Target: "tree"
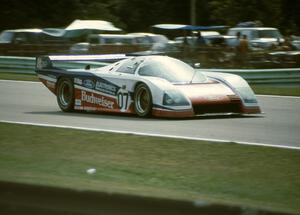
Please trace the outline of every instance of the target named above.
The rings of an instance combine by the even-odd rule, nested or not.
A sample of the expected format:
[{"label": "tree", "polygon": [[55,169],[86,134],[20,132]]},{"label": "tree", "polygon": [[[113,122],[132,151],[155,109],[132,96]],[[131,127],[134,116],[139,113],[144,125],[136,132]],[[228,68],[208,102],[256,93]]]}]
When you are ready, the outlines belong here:
[{"label": "tree", "polygon": [[226,25],[233,26],[240,22],[259,20],[263,22],[263,24],[270,26],[279,27],[280,25],[282,15],[281,10],[281,0],[242,0],[238,1],[232,0],[214,0],[209,3],[209,7],[211,12],[211,20],[216,23],[225,23]]},{"label": "tree", "polygon": [[[50,0],[46,1],[42,0],[32,0],[28,1],[20,0],[2,0],[1,4],[0,23],[0,30],[22,28],[30,28],[35,27],[39,28],[50,27],[62,27],[66,26],[76,19],[100,19],[113,22],[116,26],[124,29],[129,32],[144,31],[150,31],[149,26],[161,23],[167,23],[190,24],[190,1],[174,0],[93,0]],[[266,26],[279,27],[283,32],[290,33],[300,33],[300,0],[294,0],[209,0],[197,0],[196,5],[198,25],[224,25],[235,26],[238,22],[259,20]]]},{"label": "tree", "polygon": [[284,14],[283,19],[282,17],[280,25],[284,28],[284,32],[287,34],[295,34],[300,33],[300,12],[299,14],[300,8],[300,1],[298,0],[282,0],[282,6],[281,4],[282,10],[282,14]]},{"label": "tree", "polygon": [[0,25],[2,29],[25,28],[31,28],[35,27],[39,28],[46,27],[53,27],[64,26],[70,23],[73,19],[73,12],[78,8],[79,2],[78,0],[68,0],[58,1],[50,0],[46,1],[38,0],[25,1],[19,0],[2,0],[1,6],[0,21]]},{"label": "tree", "polygon": [[148,31],[150,26],[154,24],[165,23],[180,23],[184,24],[189,23],[189,6],[188,2],[179,0],[153,0],[149,1],[133,0],[128,1],[120,0],[114,0],[114,14],[120,18],[128,26],[127,30],[131,32],[134,31]]}]

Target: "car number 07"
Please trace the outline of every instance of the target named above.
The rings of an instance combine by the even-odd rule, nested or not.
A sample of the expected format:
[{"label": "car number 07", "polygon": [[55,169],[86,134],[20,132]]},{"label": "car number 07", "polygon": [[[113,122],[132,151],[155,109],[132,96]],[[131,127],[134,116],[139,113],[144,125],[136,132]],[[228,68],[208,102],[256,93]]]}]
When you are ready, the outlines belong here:
[{"label": "car number 07", "polygon": [[128,92],[119,92],[117,95],[117,101],[119,109],[126,110],[127,110],[128,106],[129,95]]}]

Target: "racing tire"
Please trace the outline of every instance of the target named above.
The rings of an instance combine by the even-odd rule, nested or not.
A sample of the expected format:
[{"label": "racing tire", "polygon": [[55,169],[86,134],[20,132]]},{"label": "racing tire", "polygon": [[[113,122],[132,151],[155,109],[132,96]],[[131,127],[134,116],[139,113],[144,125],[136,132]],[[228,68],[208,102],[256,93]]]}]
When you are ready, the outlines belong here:
[{"label": "racing tire", "polygon": [[69,78],[63,77],[61,78],[60,78],[57,84],[56,92],[57,100],[59,106],[62,111],[66,112],[70,112],[74,110],[74,88],[73,81]]},{"label": "racing tire", "polygon": [[142,83],[135,88],[134,97],[134,108],[137,115],[141,117],[147,117],[151,115],[152,111],[152,105],[153,107],[152,99],[152,95],[150,90],[146,84]]}]

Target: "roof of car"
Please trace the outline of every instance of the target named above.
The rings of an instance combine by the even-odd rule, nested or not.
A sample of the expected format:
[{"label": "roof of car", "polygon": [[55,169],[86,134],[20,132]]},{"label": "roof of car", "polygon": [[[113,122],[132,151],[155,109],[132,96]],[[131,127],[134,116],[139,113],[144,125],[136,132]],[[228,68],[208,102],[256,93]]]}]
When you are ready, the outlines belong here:
[{"label": "roof of car", "polygon": [[198,26],[192,25],[174,24],[155,24],[157,25],[152,25],[152,27],[161,29],[170,30],[188,30],[192,31],[201,30],[209,30],[224,29],[228,27],[226,26]]},{"label": "roof of car", "polygon": [[43,30],[35,28],[31,28],[33,29],[17,29],[5,30],[5,32],[25,32],[38,33],[43,32]]},{"label": "roof of car", "polygon": [[133,38],[137,37],[135,35],[121,34],[98,34],[96,35],[100,37],[111,38]]},{"label": "roof of car", "polygon": [[228,29],[230,30],[278,30],[277,28],[267,27],[235,27],[233,28]]},{"label": "roof of car", "polygon": [[129,33],[126,35],[130,35],[145,36],[156,36],[160,34],[147,33],[145,32],[136,32],[134,33]]}]

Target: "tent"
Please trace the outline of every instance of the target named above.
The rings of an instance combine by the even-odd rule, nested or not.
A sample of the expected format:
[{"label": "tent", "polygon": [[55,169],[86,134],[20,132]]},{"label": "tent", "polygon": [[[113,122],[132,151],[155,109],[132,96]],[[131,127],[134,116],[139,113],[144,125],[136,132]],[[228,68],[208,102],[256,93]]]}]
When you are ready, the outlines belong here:
[{"label": "tent", "polygon": [[103,33],[104,31],[111,32],[117,32],[122,31],[122,29],[115,27],[111,22],[100,20],[74,20],[70,25],[65,28],[65,32],[64,37],[72,38],[77,37],[85,36],[89,34],[96,33]]}]

